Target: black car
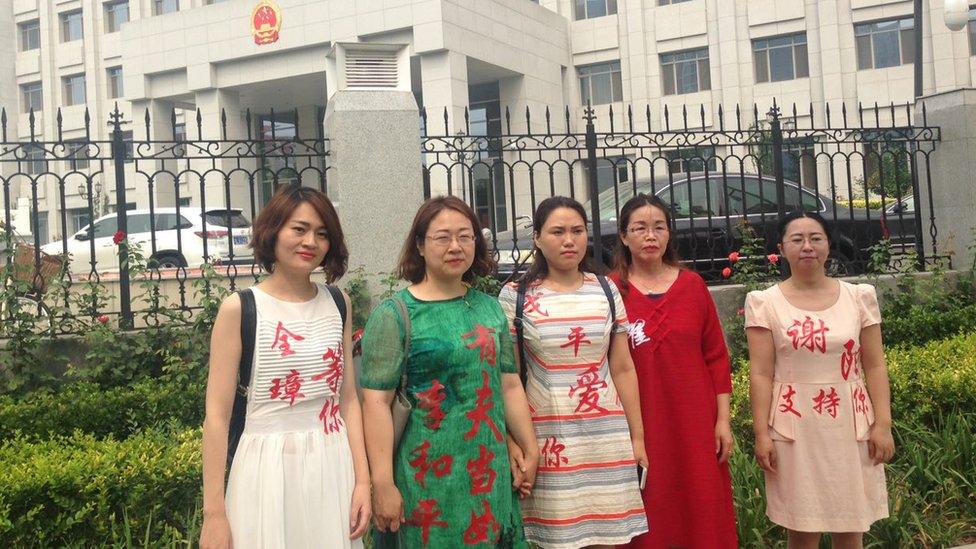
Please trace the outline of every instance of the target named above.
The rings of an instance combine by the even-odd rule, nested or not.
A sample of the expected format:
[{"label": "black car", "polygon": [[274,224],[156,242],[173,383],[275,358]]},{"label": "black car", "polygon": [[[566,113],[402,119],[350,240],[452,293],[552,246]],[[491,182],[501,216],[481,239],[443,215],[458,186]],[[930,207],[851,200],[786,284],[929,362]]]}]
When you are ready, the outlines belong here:
[{"label": "black car", "polygon": [[[719,174],[694,174],[690,177],[683,176],[636,183],[636,193],[653,193],[671,205],[677,250],[686,266],[699,272],[707,279],[720,279],[722,269],[728,265],[728,255],[742,246],[742,234],[746,224],[757,235],[765,238],[768,253],[776,252],[778,215],[775,179],[751,174],[723,175]],[[828,267],[833,274],[857,274],[867,269],[871,248],[886,236],[886,227],[881,220],[881,212],[840,206],[832,200],[792,181],[785,181],[784,188],[786,211],[795,211],[798,204],[808,211],[816,211],[832,223],[835,235]],[[532,246],[531,226],[499,233],[495,244],[499,252],[499,278],[503,280],[522,270],[529,259]],[[608,189],[600,193],[601,250],[605,262],[609,263],[618,239],[617,213],[622,205],[635,194],[634,184]],[[588,201],[584,206],[588,213],[592,210]]]}]

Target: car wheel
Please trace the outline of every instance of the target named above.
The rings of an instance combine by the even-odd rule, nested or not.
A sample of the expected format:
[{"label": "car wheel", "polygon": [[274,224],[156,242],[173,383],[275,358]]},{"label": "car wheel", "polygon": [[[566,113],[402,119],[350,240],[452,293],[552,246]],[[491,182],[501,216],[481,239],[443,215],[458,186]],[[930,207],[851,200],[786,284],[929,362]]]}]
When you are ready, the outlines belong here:
[{"label": "car wheel", "polygon": [[177,268],[186,266],[186,262],[182,255],[177,253],[161,253],[151,258],[148,265],[151,268],[166,269]]},{"label": "car wheel", "polygon": [[844,252],[832,249],[825,264],[825,270],[827,275],[833,277],[842,277],[854,274],[854,265]]}]

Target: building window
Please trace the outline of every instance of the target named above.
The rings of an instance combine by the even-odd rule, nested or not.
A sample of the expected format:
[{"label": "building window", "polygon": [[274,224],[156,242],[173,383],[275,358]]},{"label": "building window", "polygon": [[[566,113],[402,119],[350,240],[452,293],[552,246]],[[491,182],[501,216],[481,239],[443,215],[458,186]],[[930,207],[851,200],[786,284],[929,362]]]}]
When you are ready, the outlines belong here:
[{"label": "building window", "polygon": [[968,30],[970,49],[970,56],[976,56],[976,7],[970,10],[969,15]]},{"label": "building window", "polygon": [[671,174],[677,174],[691,172],[704,172],[707,166],[708,171],[713,172],[717,170],[717,160],[714,147],[696,147],[698,148],[670,150],[664,152],[664,157],[668,160],[669,170]]},{"label": "building window", "polygon": [[119,98],[123,97],[122,67],[111,67],[106,70],[107,76],[107,86],[109,98]]},{"label": "building window", "polygon": [[153,15],[162,15],[179,11],[179,0],[153,0]]},{"label": "building window", "polygon": [[583,105],[591,104],[596,105],[622,101],[622,83],[620,61],[577,67],[579,78],[581,97],[581,101]]},{"label": "building window", "polygon": [[42,146],[36,143],[30,144],[25,145],[25,151],[26,173],[29,175],[37,175],[47,172],[47,167],[46,152]]},{"label": "building window", "polygon": [[575,0],[575,19],[578,20],[600,17],[617,13],[617,4],[616,0]]},{"label": "building window", "polygon": [[70,230],[72,233],[76,233],[89,224],[91,221],[89,210],[87,207],[67,209],[67,220],[69,224]]},{"label": "building window", "polygon": [[105,33],[111,33],[118,32],[121,28],[122,24],[129,21],[129,4],[127,0],[112,2],[104,4],[105,16]]},{"label": "building window", "polygon": [[49,239],[48,222],[48,212],[38,212],[32,208],[29,222],[32,236],[36,237],[37,241],[42,245],[48,243]]},{"label": "building window", "polygon": [[65,143],[68,163],[72,170],[81,170],[89,168],[90,162],[87,141],[70,141]]},{"label": "building window", "polygon": [[81,9],[75,11],[60,13],[61,42],[69,42],[83,39],[83,22]]},{"label": "building window", "polygon": [[662,75],[665,95],[686,94],[710,89],[710,73],[708,48],[670,53],[661,55]]},{"label": "building window", "polygon": [[690,1],[691,0],[658,0],[658,4],[659,6],[663,6],[673,4],[677,4]]},{"label": "building window", "polygon": [[39,49],[40,43],[39,21],[37,19],[18,24],[18,28],[20,45],[20,51],[27,51]]},{"label": "building window", "polygon": [[206,0],[205,3],[205,5],[211,5],[223,2],[228,0]]},{"label": "building window", "polygon": [[134,160],[134,136],[132,130],[123,131],[124,159],[124,163],[132,163]]},{"label": "building window", "polygon": [[756,83],[775,82],[795,79],[809,76],[807,46],[805,33],[755,40],[753,40],[753,49]]},{"label": "building window", "polygon": [[913,63],[914,57],[913,18],[857,24],[854,27],[855,32],[858,69],[877,69]]},{"label": "building window", "polygon": [[21,90],[22,106],[22,112],[27,113],[32,110],[36,112],[42,111],[43,100],[42,93],[42,86],[41,82],[32,82],[20,86]]},{"label": "building window", "polygon": [[84,104],[86,100],[85,77],[84,73],[63,77],[64,96],[65,104],[69,106]]}]

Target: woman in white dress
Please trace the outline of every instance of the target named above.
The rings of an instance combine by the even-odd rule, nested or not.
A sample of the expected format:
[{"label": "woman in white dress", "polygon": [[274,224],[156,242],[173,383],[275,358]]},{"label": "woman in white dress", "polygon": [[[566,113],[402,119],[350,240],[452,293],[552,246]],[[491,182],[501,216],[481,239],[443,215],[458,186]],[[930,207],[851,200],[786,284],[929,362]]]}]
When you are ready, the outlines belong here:
[{"label": "woman in white dress", "polygon": [[[344,274],[348,257],[336,211],[322,192],[290,185],[279,190],[254,221],[251,244],[256,258],[271,275],[252,289],[257,314],[251,378],[241,382],[248,387],[245,426],[233,458],[225,497],[224,480],[228,451],[228,433],[243,346],[241,334],[242,302],[237,293],[223,301],[213,326],[203,439],[203,520],[200,548],[359,548],[370,517],[370,491],[360,406],[352,360],[343,361],[344,349],[351,349],[351,332],[348,320],[343,327],[340,310],[328,286],[311,282],[310,273],[322,266],[329,282]],[[351,318],[349,298],[339,293],[345,302],[346,318]]]}]

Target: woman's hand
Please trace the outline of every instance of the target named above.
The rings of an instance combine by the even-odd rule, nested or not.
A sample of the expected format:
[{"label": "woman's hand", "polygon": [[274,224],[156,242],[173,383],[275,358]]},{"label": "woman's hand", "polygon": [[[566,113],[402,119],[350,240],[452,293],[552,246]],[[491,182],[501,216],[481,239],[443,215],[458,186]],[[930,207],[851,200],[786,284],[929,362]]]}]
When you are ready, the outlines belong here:
[{"label": "woman's hand", "polygon": [[530,496],[534,484],[538,466],[539,453],[537,448],[530,448],[526,452],[517,444],[513,438],[509,436],[507,439],[507,444],[509,451],[510,461],[510,465],[513,477],[513,488],[518,490],[520,499]]},{"label": "woman's hand", "polygon": [[776,450],[773,442],[769,434],[756,436],[754,453],[759,466],[765,471],[771,473],[776,473],[777,459]]},{"label": "woman's hand", "polygon": [[723,463],[727,462],[730,454],[734,445],[734,440],[729,419],[720,419],[716,422],[715,431],[715,452],[718,458],[719,463]]},{"label": "woman's hand", "polygon": [[506,441],[508,449],[510,465],[513,481],[512,485],[514,489],[518,490],[523,482],[525,469],[524,455],[521,449],[510,434],[506,437]]},{"label": "woman's hand", "polygon": [[893,436],[890,426],[876,422],[871,427],[868,441],[869,457],[873,460],[875,465],[887,463],[892,459],[895,450]]},{"label": "woman's hand", "polygon": [[373,494],[373,511],[374,521],[378,530],[382,532],[390,531],[395,532],[399,530],[401,524],[405,522],[402,497],[399,491],[394,484],[391,482],[386,484],[375,484]]},{"label": "woman's hand", "polygon": [[649,468],[649,461],[645,449],[643,437],[642,437],[632,439],[632,445],[635,459],[638,464],[646,470]]},{"label": "woman's hand", "polygon": [[205,512],[201,532],[199,545],[201,549],[233,549],[231,530],[225,513],[213,514],[209,514]]},{"label": "woman's hand", "polygon": [[370,489],[369,484],[356,484],[352,496],[350,512],[350,539],[355,540],[361,537],[365,534],[371,514]]}]

